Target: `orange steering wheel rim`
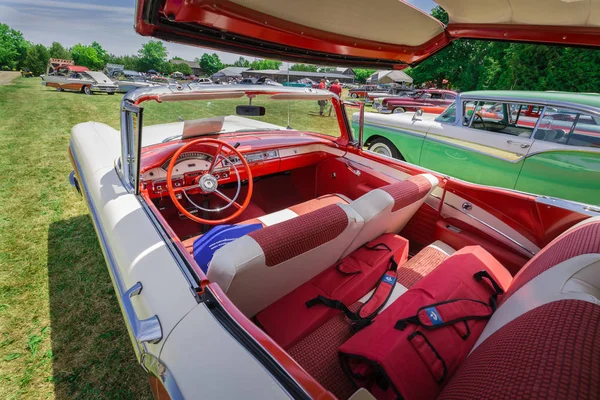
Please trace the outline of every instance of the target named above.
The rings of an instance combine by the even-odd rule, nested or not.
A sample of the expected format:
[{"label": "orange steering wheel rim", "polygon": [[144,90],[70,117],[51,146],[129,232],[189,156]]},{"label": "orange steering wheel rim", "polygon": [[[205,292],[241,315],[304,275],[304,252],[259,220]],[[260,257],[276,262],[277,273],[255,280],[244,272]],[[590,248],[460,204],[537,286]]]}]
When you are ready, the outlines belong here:
[{"label": "orange steering wheel rim", "polygon": [[[189,142],[177,150],[170,160],[167,172],[167,189],[170,197],[174,204],[180,212],[193,221],[204,224],[213,225],[219,225],[230,221],[238,217],[248,206],[252,196],[253,190],[253,181],[250,167],[243,155],[234,147],[228,143],[222,140],[206,138],[202,138]],[[244,201],[238,210],[228,217],[216,220],[208,220],[194,216],[183,207],[177,198],[172,182],[172,172],[177,160],[182,153],[189,148],[200,143],[209,143],[218,145],[216,154],[214,156],[213,163],[224,147],[227,148],[237,156],[241,162],[247,174],[248,182],[248,189]],[[238,184],[241,188],[241,181],[238,175]],[[234,201],[233,204],[239,204]]]}]

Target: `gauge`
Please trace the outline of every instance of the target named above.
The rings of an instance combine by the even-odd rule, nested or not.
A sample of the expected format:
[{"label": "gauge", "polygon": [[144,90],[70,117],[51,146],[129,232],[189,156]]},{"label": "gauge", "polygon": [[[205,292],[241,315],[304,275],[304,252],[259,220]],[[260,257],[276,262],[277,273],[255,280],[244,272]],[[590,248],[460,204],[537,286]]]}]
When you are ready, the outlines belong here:
[{"label": "gauge", "polygon": [[[181,161],[189,161],[189,164],[197,163],[197,166],[192,168],[199,169],[203,169],[198,166],[204,165],[204,163],[198,161],[207,161],[209,166],[212,161],[213,157],[208,154],[200,152],[186,152],[178,156],[176,165],[180,165]],[[172,159],[168,159],[161,167],[162,169],[166,171],[171,160]]]}]

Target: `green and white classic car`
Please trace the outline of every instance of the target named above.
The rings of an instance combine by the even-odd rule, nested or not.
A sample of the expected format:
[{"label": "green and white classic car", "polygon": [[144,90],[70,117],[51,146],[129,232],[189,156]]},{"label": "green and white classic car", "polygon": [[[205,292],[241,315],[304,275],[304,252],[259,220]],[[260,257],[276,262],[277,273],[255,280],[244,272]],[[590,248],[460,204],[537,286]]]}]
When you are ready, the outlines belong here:
[{"label": "green and white classic car", "polygon": [[474,91],[460,94],[456,101],[437,117],[419,112],[395,115],[364,113],[364,145],[370,150],[380,154],[404,160],[466,181],[566,199],[595,205],[600,204],[600,95],[555,92],[495,91]]}]

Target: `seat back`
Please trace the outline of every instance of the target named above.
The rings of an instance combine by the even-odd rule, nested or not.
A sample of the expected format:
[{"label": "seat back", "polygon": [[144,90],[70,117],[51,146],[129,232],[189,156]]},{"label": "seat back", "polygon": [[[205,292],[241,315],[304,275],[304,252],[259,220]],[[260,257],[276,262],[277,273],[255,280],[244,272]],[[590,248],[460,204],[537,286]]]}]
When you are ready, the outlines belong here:
[{"label": "seat back", "polygon": [[600,323],[600,218],[591,218],[573,227],[555,239],[528,262],[513,280],[507,292],[500,301],[500,305],[489,321],[470,354],[439,397],[443,399],[548,398],[560,394],[560,398],[600,398],[600,331],[597,327]]},{"label": "seat back", "polygon": [[348,205],[340,204],[333,204],[280,223],[257,230],[224,246],[215,252],[207,274],[208,279],[219,284],[233,303],[248,317],[253,316],[263,309],[320,273],[340,259],[363,226],[362,217]]},{"label": "seat back", "polygon": [[346,252],[348,254],[364,244],[385,233],[398,233],[406,224],[424,202],[429,194],[437,187],[438,181],[436,177],[430,174],[415,175],[402,181],[384,186],[369,192],[349,204],[364,219],[364,225],[360,232]]}]

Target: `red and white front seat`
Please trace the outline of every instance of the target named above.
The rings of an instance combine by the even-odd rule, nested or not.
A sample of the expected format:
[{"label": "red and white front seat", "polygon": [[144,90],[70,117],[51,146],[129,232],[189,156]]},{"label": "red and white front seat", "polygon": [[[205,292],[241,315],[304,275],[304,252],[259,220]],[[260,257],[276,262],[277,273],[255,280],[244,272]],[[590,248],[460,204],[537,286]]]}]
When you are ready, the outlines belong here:
[{"label": "red and white front seat", "polygon": [[208,279],[219,284],[228,296],[245,315],[251,317],[263,309],[320,273],[340,259],[363,226],[363,218],[347,204],[333,204],[325,207],[277,224],[260,229],[229,243],[216,251],[209,267],[207,275]]},{"label": "red and white front seat", "polygon": [[591,218],[571,228],[554,240],[531,259],[514,278],[495,313],[489,321],[470,354],[440,394],[439,399],[544,399],[549,398],[572,399],[600,399],[600,218]]},{"label": "red and white front seat", "polygon": [[399,233],[402,229],[425,201],[429,195],[438,186],[438,179],[430,174],[423,174],[413,176],[407,179],[372,190],[349,204],[364,219],[364,226],[344,255],[350,253],[364,244],[385,233]]}]

